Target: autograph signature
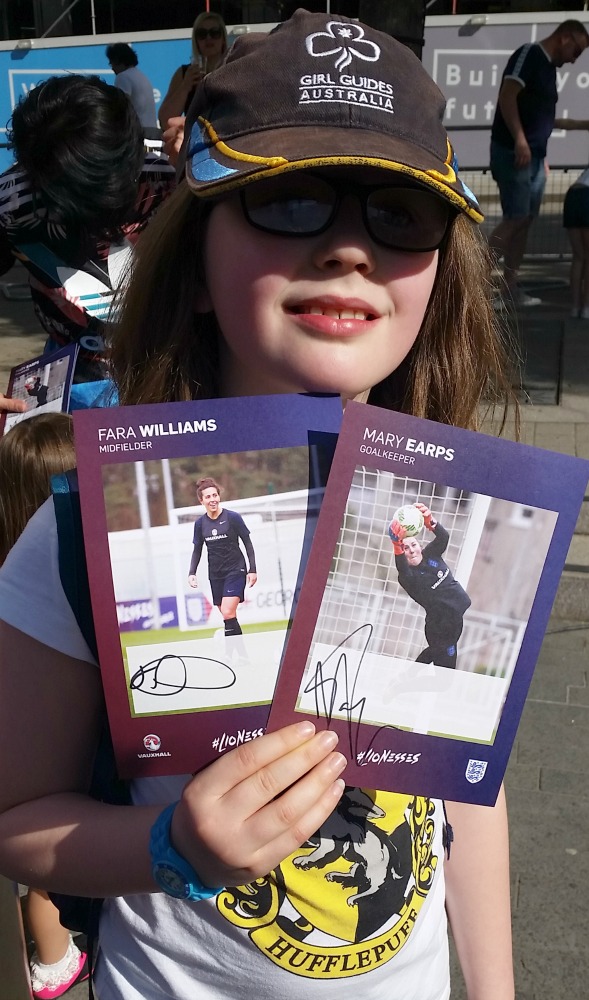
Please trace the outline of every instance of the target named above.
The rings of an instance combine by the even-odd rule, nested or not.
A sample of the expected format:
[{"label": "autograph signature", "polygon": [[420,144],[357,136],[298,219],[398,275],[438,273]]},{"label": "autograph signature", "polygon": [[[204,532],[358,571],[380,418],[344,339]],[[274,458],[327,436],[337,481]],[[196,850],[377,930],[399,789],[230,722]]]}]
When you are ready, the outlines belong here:
[{"label": "autograph signature", "polygon": [[[323,661],[318,660],[314,671],[304,690],[305,694],[314,693],[316,717],[325,717],[329,725],[335,713],[343,712],[346,716],[349,751],[351,760],[361,766],[367,766],[370,762],[370,751],[382,731],[389,729],[398,730],[399,727],[387,724],[377,727],[375,732],[364,748],[360,746],[361,727],[367,698],[359,692],[359,676],[374,630],[373,626],[368,623],[357,628],[338,644]],[[362,648],[346,648],[356,636],[361,636]],[[349,669],[349,662],[351,652],[358,661],[355,671]]]},{"label": "autograph signature", "polygon": [[[228,689],[236,683],[236,674],[228,664],[210,658],[170,653],[148,662],[137,669],[130,679],[130,690],[139,690],[144,693],[158,697],[168,697],[186,690],[205,690],[210,691]],[[218,681],[213,678],[202,678],[203,683],[188,684],[188,672],[197,673],[199,669],[203,669],[204,664],[214,664],[213,672],[220,676]],[[209,666],[207,671],[212,672]]]}]

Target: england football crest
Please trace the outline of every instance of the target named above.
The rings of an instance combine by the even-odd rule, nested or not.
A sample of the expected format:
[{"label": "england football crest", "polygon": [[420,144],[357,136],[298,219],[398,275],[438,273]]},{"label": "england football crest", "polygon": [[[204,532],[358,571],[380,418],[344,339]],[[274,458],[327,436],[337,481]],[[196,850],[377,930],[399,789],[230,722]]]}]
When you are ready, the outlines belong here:
[{"label": "england football crest", "polygon": [[465,773],[466,780],[472,784],[480,782],[484,778],[486,771],[488,762],[483,760],[469,759]]}]

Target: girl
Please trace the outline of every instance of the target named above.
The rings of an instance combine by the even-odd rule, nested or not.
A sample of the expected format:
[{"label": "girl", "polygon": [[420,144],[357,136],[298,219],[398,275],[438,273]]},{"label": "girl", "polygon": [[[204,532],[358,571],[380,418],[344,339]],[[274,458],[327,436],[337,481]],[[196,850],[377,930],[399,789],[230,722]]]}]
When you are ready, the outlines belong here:
[{"label": "girl", "polygon": [[[46,413],[34,416],[16,425],[0,439],[0,566],[21,534],[29,519],[50,494],[50,476],[69,470],[75,462],[72,420],[70,416],[60,413]],[[32,996],[43,1000],[60,997],[74,985],[88,977],[86,954],[77,947],[67,930],[60,924],[58,912],[43,889],[28,888],[26,910],[27,924],[35,944],[36,953],[30,965]]]},{"label": "girl", "polygon": [[223,60],[227,51],[227,33],[225,24],[220,15],[213,12],[203,11],[194,22],[192,32],[192,53],[190,65],[181,65],[174,73],[169,84],[168,91],[161,104],[159,112],[159,119],[162,129],[167,129],[169,118],[187,113],[197,86],[207,73],[219,67]]},{"label": "girl", "polygon": [[65,413],[45,413],[32,416],[17,424],[0,439],[0,566],[4,561],[8,553],[19,537],[31,517],[50,495],[50,476],[70,469],[75,462],[72,418]]},{"label": "girl", "polygon": [[[30,524],[0,577],[2,608],[0,726],[0,870],[63,891],[103,896],[96,984],[99,1000],[190,1000],[241,996],[301,998],[312,989],[325,1000],[363,995],[369,1000],[446,1000],[450,992],[445,903],[466,978],[469,1000],[513,1000],[505,797],[494,808],[448,805],[455,843],[446,865],[443,850],[451,839],[441,802],[417,797],[346,788],[339,777],[345,764],[334,735],[301,723],[250,741],[196,775],[133,781],[131,809],[95,802],[86,793],[103,706],[100,676],[64,598],[53,557],[49,586],[21,586],[32,551],[56,548],[53,512],[47,505]],[[151,226],[141,246],[113,349],[113,368],[123,403],[321,390],[471,427],[492,386],[506,401],[510,390],[488,300],[488,261],[474,223],[481,218],[476,201],[457,176],[442,121],[444,98],[411,52],[389,36],[353,21],[299,11],[269,35],[240,39],[224,67],[207,77],[194,100],[186,131],[186,179]],[[42,736],[34,749],[18,724],[25,707]]]}]

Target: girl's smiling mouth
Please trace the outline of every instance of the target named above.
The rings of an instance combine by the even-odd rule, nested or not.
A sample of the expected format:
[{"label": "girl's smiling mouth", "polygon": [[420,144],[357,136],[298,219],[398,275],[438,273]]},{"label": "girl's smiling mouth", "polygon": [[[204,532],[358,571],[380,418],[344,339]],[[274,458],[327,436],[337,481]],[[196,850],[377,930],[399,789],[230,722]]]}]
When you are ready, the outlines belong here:
[{"label": "girl's smiling mouth", "polygon": [[361,332],[366,328],[366,324],[371,323],[378,319],[379,315],[372,307],[365,303],[357,300],[340,300],[320,298],[286,305],[286,311],[293,316],[301,317],[306,325],[317,331],[333,336],[349,336]]}]

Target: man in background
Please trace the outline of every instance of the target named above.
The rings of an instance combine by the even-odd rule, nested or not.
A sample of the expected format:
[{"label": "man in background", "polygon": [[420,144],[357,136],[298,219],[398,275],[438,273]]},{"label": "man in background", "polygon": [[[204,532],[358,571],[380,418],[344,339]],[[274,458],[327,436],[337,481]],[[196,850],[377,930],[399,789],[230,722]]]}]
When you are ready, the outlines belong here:
[{"label": "man in background", "polygon": [[528,295],[517,284],[518,273],[524,255],[530,224],[539,211],[546,180],[546,166],[545,161],[547,142],[554,125],[557,100],[557,69],[567,63],[574,63],[589,44],[589,36],[584,25],[578,20],[565,20],[549,36],[538,43],[527,43],[511,54],[503,75],[491,135],[491,172],[499,188],[503,217],[490,236],[490,247],[497,259],[503,256],[505,291],[511,303],[520,308],[541,305],[541,300]]},{"label": "man in background", "polygon": [[106,57],[115,75],[115,86],[127,94],[133,105],[143,127],[147,129],[157,128],[157,121],[153,87],[149,79],[138,67],[138,58],[131,46],[125,43],[113,43],[106,48]]}]

